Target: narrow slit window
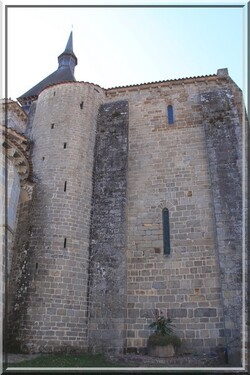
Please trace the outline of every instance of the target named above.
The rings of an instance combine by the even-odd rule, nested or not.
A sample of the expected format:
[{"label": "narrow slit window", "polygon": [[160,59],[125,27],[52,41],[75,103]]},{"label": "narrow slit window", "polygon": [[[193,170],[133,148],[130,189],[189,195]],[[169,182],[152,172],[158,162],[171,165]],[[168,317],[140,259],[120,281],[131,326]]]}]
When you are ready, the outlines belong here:
[{"label": "narrow slit window", "polygon": [[66,149],[67,145],[67,143],[64,143],[64,147],[62,148]]},{"label": "narrow slit window", "polygon": [[168,120],[168,124],[174,124],[174,118],[173,111],[173,107],[172,105],[168,105],[167,110]]},{"label": "narrow slit window", "polygon": [[54,129],[54,123],[51,124],[51,129]]},{"label": "narrow slit window", "polygon": [[83,109],[83,103],[84,105],[83,100],[80,104],[80,109]]},{"label": "narrow slit window", "polygon": [[66,192],[67,186],[67,181],[65,181],[64,186],[64,192]]},{"label": "narrow slit window", "polygon": [[67,240],[67,238],[64,238],[64,248],[66,248]]},{"label": "narrow slit window", "polygon": [[170,233],[169,214],[169,210],[166,208],[165,207],[162,211],[163,229],[163,251],[165,255],[169,255],[170,253]]}]

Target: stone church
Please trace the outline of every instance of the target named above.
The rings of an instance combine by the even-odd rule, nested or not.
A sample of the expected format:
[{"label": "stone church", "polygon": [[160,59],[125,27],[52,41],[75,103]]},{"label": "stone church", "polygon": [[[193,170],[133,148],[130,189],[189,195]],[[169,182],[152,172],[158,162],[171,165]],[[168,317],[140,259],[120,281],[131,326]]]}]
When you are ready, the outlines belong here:
[{"label": "stone church", "polygon": [[104,89],[97,84],[76,81],[73,73],[78,60],[74,53],[71,32],[64,52],[58,58],[58,69],[15,100],[2,100],[1,130],[4,135],[2,150],[7,157],[3,168],[8,174],[7,199],[8,213],[5,225],[6,250],[4,259],[7,271],[6,336],[8,350],[30,353],[43,352],[77,352],[86,351],[145,352],[150,331],[149,326],[156,310],[171,318],[182,341],[183,350],[210,351],[221,345],[232,351],[242,346],[244,326],[242,327],[244,274],[243,263],[244,248],[243,191],[245,132],[245,116],[242,93],[230,77],[227,69],[219,69],[216,74]]}]

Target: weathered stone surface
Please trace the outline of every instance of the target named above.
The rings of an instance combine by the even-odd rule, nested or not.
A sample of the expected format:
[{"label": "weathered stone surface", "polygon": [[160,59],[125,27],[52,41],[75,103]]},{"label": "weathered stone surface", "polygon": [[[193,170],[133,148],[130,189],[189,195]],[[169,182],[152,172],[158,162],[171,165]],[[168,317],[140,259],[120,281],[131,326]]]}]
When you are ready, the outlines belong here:
[{"label": "weathered stone surface", "polygon": [[[92,171],[94,152],[97,111],[103,99],[102,92],[95,91],[95,86],[68,83],[44,90],[38,98],[33,121],[29,134],[33,142],[32,158],[34,169],[33,178],[37,182],[32,201],[32,209],[30,217],[31,225],[29,237],[24,212],[21,217],[16,239],[17,252],[23,252],[23,246],[26,247],[26,257],[22,256],[13,271],[13,289],[16,295],[12,302],[14,310],[14,320],[11,320],[12,330],[11,342],[25,352],[77,351],[87,348],[87,329],[86,324],[87,310],[88,260],[91,203],[92,195]],[[23,266],[26,271],[18,278],[17,268]],[[81,109],[79,104],[84,98],[85,107]],[[69,112],[66,108],[74,109],[74,116]],[[61,313],[62,308],[66,312],[64,317]],[[21,239],[26,237],[26,242]]]},{"label": "weathered stone surface", "polygon": [[[90,274],[89,287],[89,345],[92,351],[97,352],[104,349],[109,350],[121,350],[124,344],[124,332],[126,313],[126,295],[127,291],[126,274],[126,219],[127,185],[128,136],[128,101],[119,101],[102,105],[98,114],[95,153],[93,196],[92,201],[92,215],[90,243],[90,259],[89,270]],[[135,318],[133,309],[128,309],[128,315]]]},{"label": "weathered stone surface", "polygon": [[[13,319],[12,337],[25,352],[74,351],[90,349],[94,351],[145,351],[155,308],[172,317],[184,349],[209,351],[214,346],[223,345],[239,335],[241,295],[242,198],[241,194],[242,132],[242,96],[224,70],[215,76],[104,90],[97,86],[82,82],[65,83],[48,88],[42,92],[31,110],[27,133],[33,140],[32,156],[36,186],[29,206],[19,205],[20,212],[14,247],[10,308]],[[163,254],[163,232],[162,211],[164,207],[169,209],[170,255]],[[174,108],[174,123],[169,125],[167,115],[168,104]],[[19,314],[12,311],[20,302],[24,302]],[[24,281],[26,269],[30,278]]]},{"label": "weathered stone surface", "polygon": [[235,109],[234,96],[230,88],[224,88],[217,90],[209,91],[201,95],[202,112],[203,112],[207,152],[208,156],[215,218],[215,228],[217,236],[217,247],[220,270],[219,282],[221,286],[225,321],[225,326],[228,331],[228,335],[237,347],[240,334],[240,330],[242,315],[242,254],[243,250],[242,227],[243,221],[242,210],[242,127],[239,114]]},{"label": "weathered stone surface", "polygon": [[216,309],[214,308],[198,308],[194,310],[194,316],[197,317],[216,317],[217,313],[216,314]]}]

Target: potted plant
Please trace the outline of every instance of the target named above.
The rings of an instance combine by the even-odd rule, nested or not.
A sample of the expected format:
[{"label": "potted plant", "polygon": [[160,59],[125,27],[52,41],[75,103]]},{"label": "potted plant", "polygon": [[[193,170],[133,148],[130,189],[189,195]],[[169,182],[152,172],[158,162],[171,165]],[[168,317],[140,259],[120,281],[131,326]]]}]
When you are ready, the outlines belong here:
[{"label": "potted plant", "polygon": [[159,357],[171,357],[175,355],[177,348],[179,348],[181,344],[180,338],[176,335],[174,333],[175,326],[173,325],[172,321],[169,317],[165,317],[161,310],[160,314],[156,309],[154,315],[154,320],[149,326],[149,328],[154,329],[154,333],[149,336],[148,343],[148,351],[149,355]]}]

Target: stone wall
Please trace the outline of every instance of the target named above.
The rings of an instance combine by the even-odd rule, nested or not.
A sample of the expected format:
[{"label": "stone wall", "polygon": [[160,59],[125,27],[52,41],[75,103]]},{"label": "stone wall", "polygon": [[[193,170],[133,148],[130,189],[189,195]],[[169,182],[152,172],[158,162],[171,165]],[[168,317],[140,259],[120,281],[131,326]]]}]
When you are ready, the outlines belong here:
[{"label": "stone wall", "polygon": [[13,242],[15,235],[17,220],[18,203],[21,191],[21,187],[25,179],[29,176],[30,167],[28,159],[28,143],[26,138],[20,134],[25,132],[27,117],[20,106],[15,102],[11,100],[1,100],[0,115],[1,139],[0,166],[1,166],[0,187],[0,228],[1,258],[0,262],[1,268],[1,279],[0,283],[1,295],[1,309],[2,323],[4,328],[3,331],[1,326],[2,337],[4,338],[4,343],[7,336],[7,323],[6,318],[8,314],[6,301],[9,296],[7,292],[8,286],[12,286],[10,279],[13,262],[15,256],[15,252],[13,248]]},{"label": "stone wall", "polygon": [[[206,92],[208,87],[218,90],[220,86],[227,85],[225,81],[204,82],[185,84],[178,83],[164,87],[154,86],[137,90],[132,88],[115,93],[111,90],[108,96],[128,100],[130,109],[128,183],[128,242],[127,265],[128,281],[127,340],[126,345],[128,351],[139,350],[146,347],[147,339],[150,333],[148,326],[152,320],[154,308],[160,310],[173,318],[177,328],[177,332],[182,339],[183,347],[195,350],[208,350],[220,344],[225,345],[225,325],[223,311],[221,281],[217,247],[217,234],[214,222],[214,204],[211,186],[209,163],[206,147],[203,113],[200,97],[201,93]],[[170,255],[163,254],[163,235],[162,212],[163,207],[168,208],[170,217]],[[168,124],[167,113],[167,105],[172,105],[174,112],[174,125]],[[236,289],[234,296],[239,295]],[[235,269],[234,276],[238,275]]]},{"label": "stone wall", "polygon": [[126,216],[127,194],[128,122],[128,102],[124,101],[102,104],[98,115],[94,174],[94,182],[92,206],[92,220],[90,244],[90,257],[89,304],[89,348],[94,352],[113,351],[122,352],[125,342],[126,335],[125,330],[127,288],[126,277],[126,257],[127,223]]},{"label": "stone wall", "polygon": [[6,127],[16,130],[17,132],[21,134],[25,133],[26,128],[27,116],[22,107],[16,102],[10,99],[0,99],[0,124],[5,124]]},{"label": "stone wall", "polygon": [[213,202],[215,213],[215,223],[216,229],[223,303],[224,308],[225,330],[226,342],[232,347],[239,347],[241,340],[242,308],[243,304],[242,297],[242,256],[243,248],[242,227],[243,223],[242,210],[242,126],[232,92],[229,87],[221,89],[209,91],[201,95],[201,100],[206,138],[207,151],[209,162],[210,174],[213,196]]},{"label": "stone wall", "polygon": [[[33,165],[33,177],[36,183],[33,195],[30,234],[30,240],[26,244],[26,266],[20,271],[22,279],[28,274],[28,279],[24,290],[21,282],[16,287],[16,293],[21,295],[20,299],[24,307],[15,317],[13,324],[18,327],[17,338],[20,350],[26,352],[81,351],[87,348],[87,301],[88,261],[90,218],[92,191],[92,176],[97,113],[103,98],[103,91],[94,85],[78,83],[66,83],[48,88],[41,93],[38,99],[30,136],[33,143],[32,157]],[[12,343],[16,337],[12,334]],[[13,300],[14,307],[17,301]]]},{"label": "stone wall", "polygon": [[21,189],[20,182],[20,178],[17,171],[14,166],[12,162],[8,160],[6,167],[8,171],[7,174],[8,178],[7,191],[8,196],[6,202],[8,206],[7,211],[6,223],[8,232],[8,247],[7,251],[8,257],[8,266],[7,264],[8,276],[9,276],[12,261],[13,253],[12,244],[13,246],[13,236],[16,230],[16,226],[17,208]]},{"label": "stone wall", "polygon": [[[0,156],[0,208],[0,214],[1,212],[0,219],[0,316],[4,318],[5,312],[5,306],[4,302],[5,298],[5,265],[6,257],[5,259],[6,233],[6,229],[5,222],[6,224],[5,211],[5,204],[6,190],[5,183],[6,185],[5,172],[5,156],[1,151]],[[3,339],[0,344],[0,348],[3,353],[4,329],[5,325],[4,324],[4,319],[1,319],[0,326],[0,334]]]},{"label": "stone wall", "polygon": [[[35,119],[28,123],[28,131],[33,143],[34,177],[36,184],[32,201],[20,207],[19,234],[16,238],[16,262],[13,269],[12,307],[17,309],[13,319],[12,342],[23,351],[31,352],[48,351],[77,351],[89,349],[94,352],[103,351],[145,351],[150,333],[149,326],[156,308],[171,317],[182,340],[182,350],[207,350],[225,344],[239,333],[239,325],[241,282],[239,275],[241,271],[241,163],[240,94],[223,71],[221,75],[126,88],[104,90],[92,84],[76,82],[52,86],[41,93],[30,115]],[[164,252],[163,243],[164,231],[162,213],[165,207],[169,212],[170,254]],[[174,124],[169,124],[167,107],[173,107]]]},{"label": "stone wall", "polygon": [[[2,254],[8,254],[7,265],[6,269],[9,275],[11,265],[12,257],[12,247],[13,235],[15,231],[16,224],[17,206],[19,198],[20,190],[20,183],[19,176],[13,164],[9,159],[5,159],[5,155],[3,153],[1,156],[1,162],[0,191],[0,209],[2,237],[3,238],[7,235],[7,241],[5,244],[5,239],[2,243],[3,245],[3,249]],[[8,185],[6,182],[6,175],[8,178]],[[4,248],[7,243],[7,249]],[[5,264],[4,260],[2,264]]]},{"label": "stone wall", "polygon": [[30,250],[30,246],[33,218],[32,199],[23,203],[19,202],[17,214],[18,223],[16,232],[15,233],[14,242],[12,250],[13,256],[10,271],[10,275],[8,287],[8,313],[6,316],[8,320],[8,325],[9,329],[8,334],[8,351],[15,352],[20,352],[21,337],[20,332],[27,329],[25,317],[29,302],[32,298],[27,299],[26,297],[28,288],[32,280],[32,264],[34,260],[32,256],[33,255]]}]

